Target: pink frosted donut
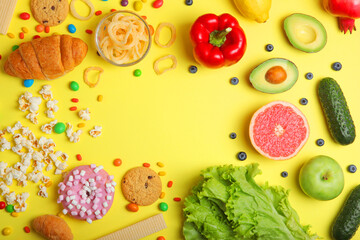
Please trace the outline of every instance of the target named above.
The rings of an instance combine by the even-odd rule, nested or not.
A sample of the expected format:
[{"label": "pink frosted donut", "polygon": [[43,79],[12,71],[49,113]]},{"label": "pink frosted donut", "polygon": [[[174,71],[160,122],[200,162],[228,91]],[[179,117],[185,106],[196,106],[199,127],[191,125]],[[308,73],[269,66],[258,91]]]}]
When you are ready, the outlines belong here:
[{"label": "pink frosted donut", "polygon": [[103,166],[97,166],[94,164],[89,165],[83,165],[73,169],[65,176],[64,181],[59,183],[58,187],[59,187],[58,193],[59,193],[58,203],[62,203],[63,207],[63,213],[78,219],[85,220],[90,223],[94,220],[101,219],[109,210],[113,202],[115,188],[113,187],[117,184],[113,181],[114,176],[109,176],[107,172],[103,170]]}]

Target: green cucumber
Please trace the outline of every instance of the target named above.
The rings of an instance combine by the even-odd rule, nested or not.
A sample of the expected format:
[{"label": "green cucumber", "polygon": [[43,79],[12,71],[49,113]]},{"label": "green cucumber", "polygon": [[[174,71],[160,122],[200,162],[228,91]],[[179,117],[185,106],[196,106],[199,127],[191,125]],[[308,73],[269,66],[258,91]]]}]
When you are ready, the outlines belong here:
[{"label": "green cucumber", "polygon": [[325,115],[328,125],[331,134],[335,141],[343,145],[347,145],[352,143],[355,139],[355,127],[349,110],[347,104],[346,100],[340,87],[334,79],[330,78],[325,78],[320,81],[318,89],[318,93],[323,111]]},{"label": "green cucumber", "polygon": [[360,184],[356,187],[355,187],[346,201],[335,221],[332,227],[332,237],[336,240],[348,240],[352,238],[355,234],[360,224]]}]

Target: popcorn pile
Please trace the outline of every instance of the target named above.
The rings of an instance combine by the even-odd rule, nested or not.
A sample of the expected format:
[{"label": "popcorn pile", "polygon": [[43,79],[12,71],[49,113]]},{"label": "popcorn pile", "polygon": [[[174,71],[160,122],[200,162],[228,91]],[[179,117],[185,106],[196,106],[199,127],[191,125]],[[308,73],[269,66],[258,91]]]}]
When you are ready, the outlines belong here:
[{"label": "popcorn pile", "polygon": [[[44,185],[39,186],[40,190],[38,193],[39,196],[47,198],[46,186],[49,186],[51,182],[49,177],[43,174],[43,170],[50,171],[55,165],[55,174],[60,175],[67,167],[66,161],[68,160],[68,155],[60,151],[55,151],[54,149],[56,145],[52,139],[48,139],[44,137],[37,139],[28,127],[24,127],[20,122],[17,122],[14,127],[8,127],[5,129],[0,131],[0,151],[11,150],[20,156],[22,160],[9,167],[7,162],[0,161],[0,195],[5,197],[7,204],[18,204],[14,206],[15,212],[21,212],[25,211],[27,207],[26,200],[30,194],[26,192],[16,195],[14,191],[10,192],[9,186],[13,184],[13,180],[17,180],[17,185],[24,187],[27,185],[27,181],[31,181],[37,184],[40,180]],[[4,136],[7,134],[11,134],[15,144],[12,148],[10,143]],[[27,173],[29,167],[33,168],[32,172]]]}]

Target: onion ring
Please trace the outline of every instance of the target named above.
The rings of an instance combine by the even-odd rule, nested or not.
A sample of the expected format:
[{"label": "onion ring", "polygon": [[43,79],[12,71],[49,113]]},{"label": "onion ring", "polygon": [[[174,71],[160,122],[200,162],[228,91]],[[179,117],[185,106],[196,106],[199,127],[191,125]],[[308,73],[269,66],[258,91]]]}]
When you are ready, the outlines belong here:
[{"label": "onion ring", "polygon": [[[158,59],[154,62],[154,67],[153,65],[154,70],[157,75],[160,75],[170,70],[172,70],[176,68],[177,66],[177,60],[175,56],[173,55],[167,55]],[[171,67],[163,69],[164,70],[159,70],[159,64],[162,60],[163,61],[167,59],[171,59],[173,63]]]},{"label": "onion ring", "polygon": [[[92,87],[90,88],[96,87],[100,80],[100,78],[101,74],[105,71],[100,67],[89,67],[85,69],[83,77],[84,78],[84,82],[90,87]],[[98,78],[96,82],[94,83],[93,83],[88,80],[88,73],[93,70],[99,71]]]},{"label": "onion ring", "polygon": [[[175,42],[176,38],[176,29],[174,25],[170,23],[164,22],[165,23],[160,23],[156,30],[154,39],[156,44],[160,47],[163,48],[167,48],[169,47]],[[163,27],[168,27],[171,31],[171,38],[165,45],[161,44],[159,40],[160,34],[161,31]]]},{"label": "onion ring", "polygon": [[80,0],[83,2],[90,8],[90,12],[88,16],[86,17],[84,17],[78,14],[75,8],[75,2],[78,0],[72,0],[70,4],[70,10],[72,15],[76,18],[80,20],[88,20],[94,15],[95,11],[95,10],[94,6],[90,0]]}]

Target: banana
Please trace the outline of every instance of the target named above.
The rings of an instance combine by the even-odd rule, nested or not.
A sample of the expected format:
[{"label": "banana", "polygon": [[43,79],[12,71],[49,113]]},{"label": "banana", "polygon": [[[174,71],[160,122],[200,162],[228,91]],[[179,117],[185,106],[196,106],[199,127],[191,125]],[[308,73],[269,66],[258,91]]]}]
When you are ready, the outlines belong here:
[{"label": "banana", "polygon": [[271,0],[234,0],[234,2],[240,13],[245,17],[249,19],[254,20],[259,23],[263,23],[267,21],[269,17],[269,13],[271,6]]}]

